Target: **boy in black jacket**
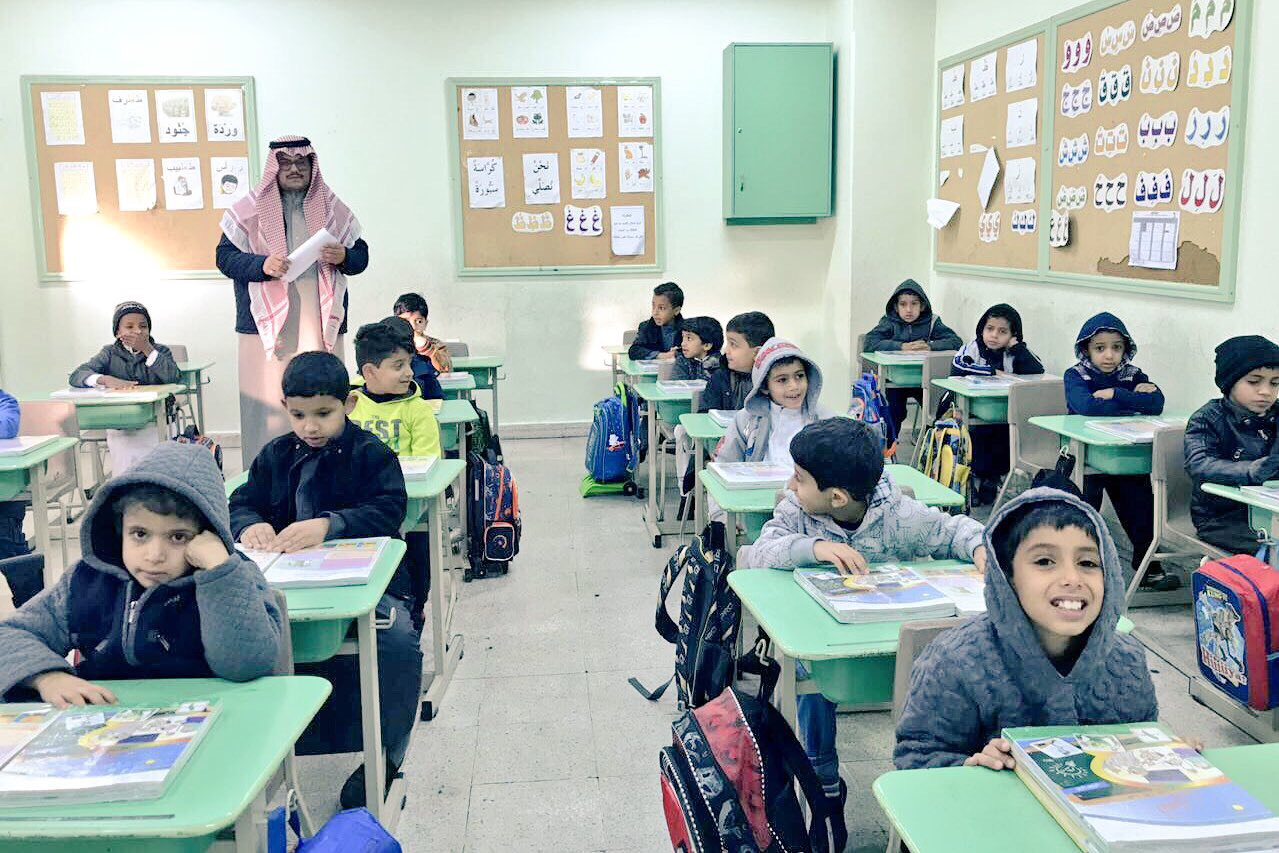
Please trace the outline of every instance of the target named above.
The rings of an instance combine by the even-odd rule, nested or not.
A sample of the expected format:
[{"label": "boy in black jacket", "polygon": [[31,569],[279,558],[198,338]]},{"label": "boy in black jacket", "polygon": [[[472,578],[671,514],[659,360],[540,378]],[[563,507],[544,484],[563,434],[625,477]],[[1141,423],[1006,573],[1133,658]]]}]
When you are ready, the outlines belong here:
[{"label": "boy in black jacket", "polygon": [[683,290],[673,282],[666,282],[655,287],[651,305],[651,318],[642,322],[638,328],[637,334],[628,351],[628,357],[633,360],[674,359],[681,345],[684,320],[681,314],[684,298]]},{"label": "boy in black jacket", "polygon": [[742,408],[745,398],[753,387],[751,374],[755,357],[760,347],[768,340],[776,335],[773,323],[767,315],[756,311],[736,315],[727,323],[724,347],[719,367],[708,373],[707,385],[699,399],[698,412],[706,412],[713,409],[731,411]]},{"label": "boy in black jacket", "polygon": [[[259,550],[290,552],[313,548],[331,539],[397,536],[406,513],[407,495],[398,457],[376,437],[347,420],[354,403],[345,366],[334,354],[310,351],[293,357],[282,377],[283,402],[294,431],[269,442],[252,463],[247,481],[230,496],[232,534],[241,545]],[[377,631],[378,664],[382,735],[387,761],[387,787],[402,764],[418,708],[422,666],[419,633],[414,629],[407,603],[413,592],[407,567],[400,565],[376,609],[378,620],[388,620],[396,610],[390,629]],[[359,678],[355,656],[345,655],[321,663],[296,666],[297,673],[327,677],[335,688],[297,746],[299,754],[324,754],[362,750],[362,732],[359,710]],[[366,805],[363,764],[343,785],[340,800],[344,810]]]}]

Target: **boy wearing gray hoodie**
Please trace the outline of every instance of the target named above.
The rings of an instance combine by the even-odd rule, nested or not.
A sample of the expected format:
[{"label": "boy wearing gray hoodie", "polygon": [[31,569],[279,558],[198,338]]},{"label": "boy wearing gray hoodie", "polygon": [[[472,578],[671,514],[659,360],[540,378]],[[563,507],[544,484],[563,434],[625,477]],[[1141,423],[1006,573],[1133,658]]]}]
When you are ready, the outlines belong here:
[{"label": "boy wearing gray hoodie", "polygon": [[[212,455],[204,447],[169,442],[159,446],[136,463],[129,473],[110,479],[99,491],[84,514],[81,530],[82,559],[0,625],[0,697],[16,688],[28,688],[56,706],[114,703],[115,697],[95,680],[216,677],[243,682],[271,673],[277,659],[285,626],[259,567],[234,549],[223,482]],[[65,658],[73,649],[83,658],[74,668]]]}]

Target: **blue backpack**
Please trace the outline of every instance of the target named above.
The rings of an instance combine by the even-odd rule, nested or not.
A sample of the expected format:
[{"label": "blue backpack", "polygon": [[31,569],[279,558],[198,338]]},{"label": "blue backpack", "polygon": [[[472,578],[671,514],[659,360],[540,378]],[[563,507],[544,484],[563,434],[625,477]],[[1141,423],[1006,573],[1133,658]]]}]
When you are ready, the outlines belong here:
[{"label": "blue backpack", "polygon": [[898,437],[886,396],[880,388],[875,375],[866,371],[852,386],[850,407],[847,416],[873,426],[881,437],[881,444],[886,460],[891,461],[895,458]]},{"label": "blue backpack", "polygon": [[616,386],[614,395],[595,404],[593,418],[585,453],[585,467],[587,472],[582,485],[582,496],[622,492],[634,493],[634,473],[639,463],[642,451],[638,426],[640,418],[637,399],[623,383]]}]

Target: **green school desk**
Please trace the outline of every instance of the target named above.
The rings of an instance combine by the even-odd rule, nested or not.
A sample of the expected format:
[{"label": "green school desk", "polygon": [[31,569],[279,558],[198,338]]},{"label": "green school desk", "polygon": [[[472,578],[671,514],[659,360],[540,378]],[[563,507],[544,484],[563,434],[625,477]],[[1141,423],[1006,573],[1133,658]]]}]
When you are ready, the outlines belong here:
[{"label": "green school desk", "polygon": [[467,454],[467,426],[479,421],[479,415],[469,400],[444,400],[436,415],[440,430],[442,448],[446,451],[457,450],[460,459],[465,459]]},{"label": "green school desk", "polygon": [[[921,770],[892,771],[879,777],[872,786],[876,797],[892,827],[888,849],[896,852],[898,840],[915,853],[959,853],[974,850],[990,853],[1079,853],[1073,841],[1012,771],[994,771],[978,767],[947,767]],[[1204,750],[1204,756],[1269,808],[1279,813],[1279,786],[1275,781],[1275,767],[1279,765],[1279,745],[1266,744]]]},{"label": "green school desk", "polygon": [[[0,502],[18,498],[31,500],[35,530],[35,553],[46,554],[51,547],[47,507],[49,502],[45,479],[48,461],[54,457],[77,446],[80,440],[74,436],[59,437],[24,454],[0,457]],[[45,587],[51,586],[56,579],[53,574],[54,567],[51,560],[46,559],[44,570]],[[73,476],[79,471],[76,456],[73,452]]]},{"label": "green school desk", "polygon": [[601,348],[608,357],[611,371],[611,379],[610,390],[617,384],[621,375],[619,360],[621,357],[625,356],[629,349],[628,345],[606,345]]},{"label": "green school desk", "polygon": [[[329,683],[318,677],[265,677],[243,684],[214,679],[153,680],[105,682],[122,703],[143,704],[203,699],[218,700],[222,707],[218,718],[162,798],[129,802],[65,804],[22,808],[0,807],[0,850],[57,853],[98,853],[105,850],[149,853],[227,849],[243,853],[266,850],[266,788],[331,690]],[[234,841],[215,844],[218,834],[232,829]]]},{"label": "green school desk", "polygon": [[213,360],[205,361],[188,361],[176,363],[182,375],[179,381],[187,390],[183,396],[194,397],[196,410],[195,414],[199,429],[203,431],[208,429],[204,416],[203,401],[203,386],[208,384],[204,379],[203,373],[216,365]]},{"label": "green school desk", "polygon": [[[933,379],[932,384],[953,394],[957,405],[966,422],[972,425],[1007,423],[1009,387],[973,387],[964,382],[962,377],[947,376]],[[1016,377],[1025,382],[1058,380],[1062,377],[1047,374]]]},{"label": "green school desk", "polygon": [[498,433],[500,424],[499,411],[498,382],[504,378],[497,373],[503,365],[502,358],[495,356],[480,356],[459,356],[452,359],[453,371],[470,373],[476,382],[475,389],[491,391],[493,408],[491,424],[494,433]]},{"label": "green school desk", "polygon": [[861,356],[862,360],[874,366],[874,370],[881,389],[894,388],[922,388],[923,359],[929,354],[925,351],[914,355],[897,351],[878,351],[876,352],[863,352]]},{"label": "green school desk", "polygon": [[[683,525],[679,520],[668,520],[664,519],[665,507],[660,505],[657,486],[658,470],[665,462],[665,454],[657,453],[658,420],[675,426],[681,416],[691,411],[693,391],[664,391],[655,381],[635,382],[633,387],[637,395],[648,403],[647,433],[649,450],[646,465],[648,473],[648,485],[645,514],[645,525],[655,548],[660,547],[662,536],[680,533]],[[675,466],[672,457],[671,468]]]},{"label": "green school desk", "polygon": [[707,522],[706,503],[706,493],[701,478],[701,473],[704,468],[707,452],[726,434],[726,427],[720,425],[707,413],[684,413],[679,416],[679,421],[693,445],[692,456],[694,463],[693,497],[695,513],[694,529],[697,534],[704,529]]},{"label": "green school desk", "polygon": [[471,374],[458,371],[459,375],[452,377],[447,377],[443,374],[438,377],[445,399],[463,399],[470,400],[473,392],[477,389],[476,378]]},{"label": "green school desk", "polygon": [[632,385],[640,381],[655,381],[659,370],[657,361],[639,361],[633,360],[626,356],[620,356],[619,361],[619,366],[625,382]]},{"label": "green school desk", "polygon": [[47,397],[51,399],[67,400],[75,404],[81,431],[105,429],[138,429],[154,424],[164,436],[167,423],[165,402],[168,396],[184,393],[187,389],[187,385],[177,384],[140,386],[120,392],[131,396],[145,395],[145,399],[114,399],[109,395],[89,397]]},{"label": "green school desk", "polygon": [[[1046,415],[1029,418],[1030,424],[1057,434],[1076,460],[1072,478],[1078,488],[1083,491],[1084,476],[1088,473],[1119,474],[1150,474],[1152,446],[1150,442],[1138,443],[1088,427],[1085,422],[1105,420],[1109,418],[1084,415]],[[1186,414],[1166,413],[1155,417],[1165,421],[1184,422],[1189,418]],[[1122,416],[1126,420],[1137,416]]]},{"label": "green school desk", "polygon": [[[1249,524],[1256,532],[1271,541],[1279,541],[1279,501],[1261,494],[1234,486],[1212,483],[1204,483],[1201,487],[1205,492],[1232,500],[1247,506],[1249,515]],[[1279,569],[1279,549],[1269,549],[1270,563]]]}]

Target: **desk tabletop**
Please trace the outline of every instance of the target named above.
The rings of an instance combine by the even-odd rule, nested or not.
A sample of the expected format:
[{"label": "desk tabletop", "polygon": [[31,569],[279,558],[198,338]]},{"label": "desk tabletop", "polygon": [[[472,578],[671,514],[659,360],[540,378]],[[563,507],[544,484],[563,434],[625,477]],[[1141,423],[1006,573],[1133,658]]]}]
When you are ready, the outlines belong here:
[{"label": "desk tabletop", "polygon": [[1204,492],[1230,499],[1245,505],[1270,512],[1279,514],[1279,501],[1261,494],[1235,486],[1213,483],[1204,483],[1201,487]]},{"label": "desk tabletop", "polygon": [[212,360],[193,360],[177,362],[178,369],[184,373],[189,373],[200,372],[208,369],[214,366],[216,362]]},{"label": "desk tabletop", "polygon": [[457,399],[459,400],[445,400],[436,414],[438,424],[445,425],[476,422],[479,418],[478,414],[470,401]]},{"label": "desk tabletop", "polygon": [[686,413],[680,415],[679,421],[690,438],[696,440],[712,440],[717,441],[725,435],[727,429],[715,421],[708,413]]},{"label": "desk tabletop", "polygon": [[623,355],[629,351],[629,346],[624,344],[618,345],[605,345],[600,348],[608,355]]},{"label": "desk tabletop", "polygon": [[[1076,845],[1013,772],[996,772],[977,767],[950,767],[921,770],[892,771],[878,778],[873,785],[874,794],[905,845],[916,853],[980,849],[985,853],[1078,853]],[[1279,812],[1279,785],[1275,784],[1274,769],[1279,761],[1279,743],[1205,750],[1203,755],[1273,811]]]},{"label": "desk tabletop", "polygon": [[691,402],[694,391],[685,389],[670,391],[662,389],[656,381],[648,381],[644,382],[637,382],[634,386],[635,392],[642,398],[651,402]]},{"label": "desk tabletop", "polygon": [[[424,479],[406,480],[406,492],[410,500],[422,500],[434,498],[452,484],[465,465],[464,460],[440,458],[432,468],[428,477]],[[248,472],[242,472],[225,480],[225,491],[228,497],[248,479]]]},{"label": "desk tabletop", "polygon": [[932,351],[926,351],[915,353],[906,353],[899,351],[874,351],[861,353],[861,358],[869,363],[881,365],[918,365],[922,366],[923,362]]},{"label": "desk tabletop", "polygon": [[[973,387],[964,381],[964,377],[954,376],[932,378],[932,384],[963,397],[971,399],[1003,399],[1008,397],[1010,385],[987,387]],[[1061,377],[1049,374],[1018,376],[1016,384],[1024,382],[1049,381],[1061,381]]]},{"label": "desk tabletop", "polygon": [[631,377],[644,376],[656,376],[658,372],[658,368],[655,364],[645,361],[639,361],[633,360],[628,357],[623,357],[618,360],[619,369],[626,375]]},{"label": "desk tabletop", "polygon": [[503,360],[501,356],[481,355],[457,356],[452,358],[452,365],[457,371],[478,370],[495,370],[503,366]]},{"label": "desk tabletop", "polygon": [[1181,413],[1166,413],[1156,416],[1119,416],[1111,418],[1085,415],[1046,415],[1030,417],[1029,423],[1071,439],[1077,440],[1086,445],[1103,446],[1128,446],[1145,443],[1148,447],[1150,442],[1134,442],[1118,436],[1091,428],[1085,424],[1091,421],[1118,420],[1131,420],[1137,418],[1156,418],[1166,421],[1183,423],[1188,420],[1188,415]]},{"label": "desk tabletop", "polygon": [[[122,389],[119,393],[122,398],[114,398],[110,392],[102,395],[87,396],[53,397],[51,393],[46,399],[62,400],[74,403],[77,407],[100,406],[128,406],[153,404],[164,399],[169,395],[182,393],[188,390],[187,386],[182,384],[162,384],[160,385],[141,385],[126,389]],[[139,395],[146,399],[138,399]]]},{"label": "desk tabletop", "polygon": [[[146,704],[203,699],[220,701],[221,713],[164,795],[158,799],[113,803],[86,803],[0,809],[0,839],[34,840],[92,838],[101,840],[137,838],[196,838],[211,835],[231,825],[271,777],[331,691],[328,681],[314,676],[266,677],[242,684],[215,679],[189,679],[104,682],[124,704]],[[117,849],[128,849],[127,841]]]},{"label": "desk tabletop", "polygon": [[884,467],[894,484],[900,487],[908,485],[914,494],[915,499],[929,506],[942,507],[963,506],[964,500],[960,494],[946,487],[909,465],[899,464],[889,464]]},{"label": "desk tabletop", "polygon": [[60,436],[54,440],[44,444],[24,454],[0,456],[0,471],[18,471],[30,469],[71,448],[75,447],[79,441],[78,437]]}]

